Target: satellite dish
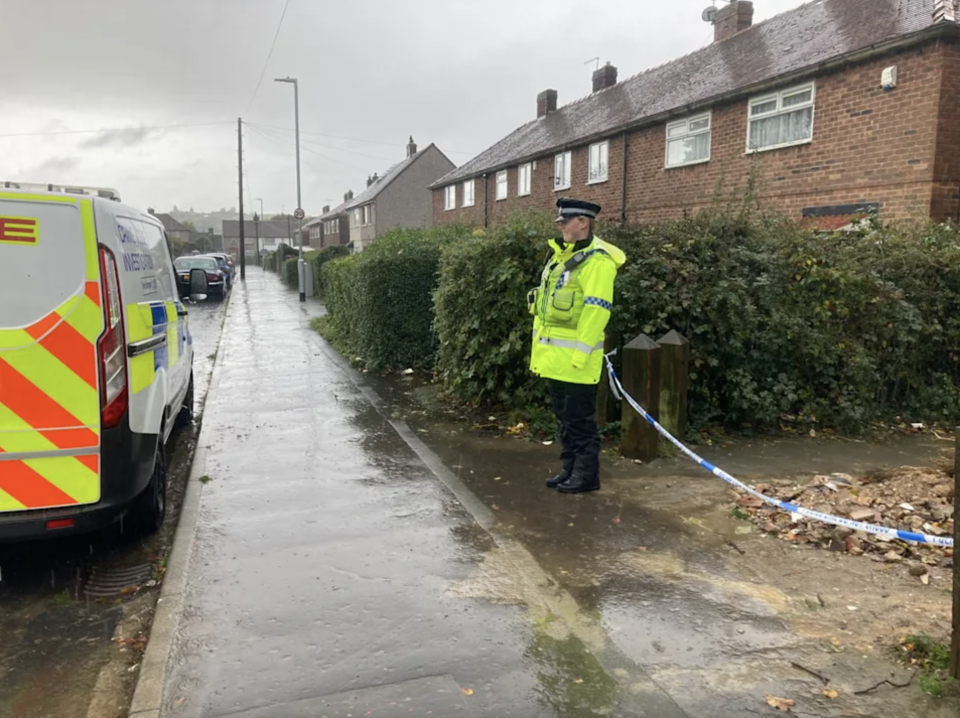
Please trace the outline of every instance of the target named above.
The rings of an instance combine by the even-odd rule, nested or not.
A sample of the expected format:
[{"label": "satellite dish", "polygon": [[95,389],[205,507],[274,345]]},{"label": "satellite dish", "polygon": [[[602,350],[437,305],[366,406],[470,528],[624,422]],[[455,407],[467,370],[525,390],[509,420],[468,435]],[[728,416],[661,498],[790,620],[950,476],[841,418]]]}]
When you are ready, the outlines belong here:
[{"label": "satellite dish", "polygon": [[704,22],[713,23],[715,20],[718,12],[716,6],[710,6],[705,9],[702,13],[702,19]]}]

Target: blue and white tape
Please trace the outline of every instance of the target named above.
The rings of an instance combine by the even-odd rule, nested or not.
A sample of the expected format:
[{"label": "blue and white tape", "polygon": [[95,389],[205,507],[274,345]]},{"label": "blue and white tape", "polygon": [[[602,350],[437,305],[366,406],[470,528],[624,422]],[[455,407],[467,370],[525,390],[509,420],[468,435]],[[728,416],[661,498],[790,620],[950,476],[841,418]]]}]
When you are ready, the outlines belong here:
[{"label": "blue and white tape", "polygon": [[894,529],[860,522],[819,512],[775,499],[760,492],[730,475],[699,456],[674,437],[624,391],[610,359],[610,355],[606,355],[606,361],[611,381],[611,388],[618,399],[622,397],[636,411],[682,452],[707,470],[733,487],[795,516],[800,516],[874,535],[911,542],[922,543],[944,547],[954,547],[954,538],[941,537]]}]

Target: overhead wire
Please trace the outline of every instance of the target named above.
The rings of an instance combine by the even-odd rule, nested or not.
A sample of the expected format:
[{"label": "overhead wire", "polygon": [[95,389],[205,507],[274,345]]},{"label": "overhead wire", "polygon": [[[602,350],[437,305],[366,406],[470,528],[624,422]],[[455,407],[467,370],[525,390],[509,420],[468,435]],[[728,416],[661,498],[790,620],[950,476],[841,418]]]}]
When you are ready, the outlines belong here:
[{"label": "overhead wire", "polygon": [[[388,142],[377,140],[356,138],[343,136],[334,135],[300,129],[301,135],[312,135],[341,140],[358,142],[366,144],[375,144],[397,148],[404,145],[394,142]],[[263,127],[267,127],[280,131],[294,133],[288,128],[281,127],[259,123]],[[477,152],[471,152],[455,150],[444,150],[452,154],[458,154],[476,156]]]},{"label": "overhead wire", "polygon": [[[290,138],[273,136],[262,129],[250,123],[245,123],[252,131],[281,148],[288,154],[295,155],[295,148],[280,141]],[[362,172],[367,171],[360,168],[341,161],[333,157],[330,157],[311,148],[301,145],[301,149],[316,155],[324,159],[344,166],[348,168]],[[304,161],[302,162],[317,172],[328,172],[329,169],[323,170],[315,166],[308,162]]]},{"label": "overhead wire", "polygon": [[12,133],[0,133],[0,138],[10,138],[44,136],[110,133],[136,131],[148,131],[191,128],[230,124],[234,124],[234,121],[220,121],[216,122],[190,123],[167,125],[143,126],[135,126],[120,128],[108,128],[92,129],[47,131]]},{"label": "overhead wire", "polygon": [[256,98],[267,70],[279,36],[290,1],[291,0],[285,0],[285,4],[267,57],[264,63],[263,68],[252,96],[245,111],[242,116],[246,116],[249,112]]}]

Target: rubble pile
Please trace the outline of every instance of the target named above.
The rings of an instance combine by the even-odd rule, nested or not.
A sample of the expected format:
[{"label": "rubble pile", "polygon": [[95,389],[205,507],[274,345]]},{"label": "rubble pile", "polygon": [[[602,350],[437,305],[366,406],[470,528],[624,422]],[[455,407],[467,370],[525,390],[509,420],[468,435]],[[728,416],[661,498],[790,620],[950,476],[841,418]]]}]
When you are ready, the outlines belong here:
[{"label": "rubble pile", "polygon": [[[953,476],[953,450],[944,453],[939,466],[928,468],[905,467],[875,471],[859,479],[846,474],[817,475],[805,484],[759,484],[754,487],[765,495],[809,509],[861,522],[936,536],[953,537],[954,530],[955,482]],[[937,565],[948,568],[953,566],[953,550],[867,534],[786,513],[750,495],[739,495],[737,515],[745,514],[764,531],[791,542],[813,545],[857,555],[865,554],[876,561],[887,562],[913,561],[918,569],[925,565]]]}]

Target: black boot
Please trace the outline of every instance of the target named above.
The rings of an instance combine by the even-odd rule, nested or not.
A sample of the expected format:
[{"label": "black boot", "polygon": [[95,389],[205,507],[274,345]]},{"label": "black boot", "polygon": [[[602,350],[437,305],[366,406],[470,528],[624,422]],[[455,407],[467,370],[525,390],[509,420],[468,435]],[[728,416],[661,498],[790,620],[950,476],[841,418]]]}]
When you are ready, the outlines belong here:
[{"label": "black boot", "polygon": [[570,467],[564,466],[560,473],[546,481],[546,486],[549,488],[557,488],[557,487],[570,479],[572,475],[572,468]]},{"label": "black boot", "polygon": [[592,476],[588,477],[582,474],[573,474],[568,480],[557,486],[559,492],[569,494],[582,493],[596,491],[600,489],[600,485],[599,476]]}]

